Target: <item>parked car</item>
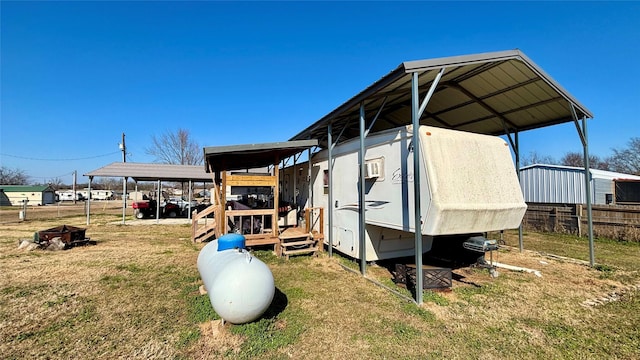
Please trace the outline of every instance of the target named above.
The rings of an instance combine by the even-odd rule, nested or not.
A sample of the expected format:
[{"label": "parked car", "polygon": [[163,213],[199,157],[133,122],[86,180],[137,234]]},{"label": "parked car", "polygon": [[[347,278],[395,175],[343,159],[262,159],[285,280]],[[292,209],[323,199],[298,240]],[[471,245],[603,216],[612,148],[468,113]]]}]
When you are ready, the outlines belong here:
[{"label": "parked car", "polygon": [[[189,201],[185,199],[176,197],[172,197],[167,200],[168,204],[169,203],[175,204],[184,212],[188,211],[189,207]],[[191,208],[194,209],[198,206],[198,201],[192,199],[191,204]]]}]

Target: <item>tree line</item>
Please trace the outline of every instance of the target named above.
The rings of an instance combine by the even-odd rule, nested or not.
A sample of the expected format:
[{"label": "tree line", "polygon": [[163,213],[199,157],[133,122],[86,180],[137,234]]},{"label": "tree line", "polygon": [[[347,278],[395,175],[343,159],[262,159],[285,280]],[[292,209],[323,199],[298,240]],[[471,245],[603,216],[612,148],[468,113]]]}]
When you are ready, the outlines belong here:
[{"label": "tree line", "polygon": [[[629,140],[626,147],[612,149],[613,155],[606,157],[602,157],[592,154],[589,155],[589,162],[590,168],[629,174],[636,175],[640,175],[640,137],[634,137]],[[575,152],[567,152],[559,161],[547,155],[541,155],[536,152],[531,152],[521,160],[523,166],[538,164],[547,164],[580,167],[584,167],[584,157],[583,153]]]},{"label": "tree line", "polygon": [[[186,165],[203,165],[203,153],[202,148],[192,137],[188,130],[180,128],[174,132],[168,131],[158,136],[152,135],[150,145],[145,149],[145,153],[154,157],[154,161],[158,163]],[[590,168],[636,175],[640,175],[640,137],[634,137],[629,140],[626,147],[612,149],[613,153],[610,157],[600,157],[592,153],[589,157]],[[584,167],[584,158],[582,153],[574,152],[568,152],[561,159],[557,160],[547,155],[541,155],[536,152],[531,152],[521,160],[523,166],[538,164],[545,164]],[[30,178],[23,169],[12,169],[5,166],[0,166],[0,185],[25,185],[31,183]],[[121,181],[109,178],[99,180],[98,184],[110,188]],[[65,187],[61,179],[54,178],[46,182],[56,188]]]},{"label": "tree line", "polygon": [[[180,128],[173,132],[169,130],[158,136],[152,135],[149,147],[145,148],[145,153],[154,157],[156,163],[184,165],[203,165],[203,153],[202,148],[193,138],[189,130]],[[30,177],[23,169],[0,166],[0,185],[45,185],[41,183],[31,181]],[[122,184],[121,179],[107,178],[103,178],[96,181],[97,188],[111,189],[116,188],[116,184]],[[56,189],[67,187],[60,178],[51,178],[46,181],[47,186],[50,185]]]}]

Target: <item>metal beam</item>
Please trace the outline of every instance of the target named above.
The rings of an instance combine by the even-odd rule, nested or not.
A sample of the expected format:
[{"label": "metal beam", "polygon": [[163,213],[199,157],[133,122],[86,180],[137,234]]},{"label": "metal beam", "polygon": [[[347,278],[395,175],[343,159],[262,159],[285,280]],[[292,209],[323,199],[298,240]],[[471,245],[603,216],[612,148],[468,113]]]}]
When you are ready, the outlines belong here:
[{"label": "metal beam", "polygon": [[580,126],[574,104],[570,103],[571,114],[579,136],[583,146],[584,168],[586,200],[587,205],[588,236],[590,265],[591,267],[595,266],[595,255],[593,233],[592,202],[591,185],[591,180],[588,145],[587,127],[586,118],[583,117],[582,122],[582,128]]},{"label": "metal beam", "polygon": [[583,147],[587,146],[587,140],[586,135],[580,125],[579,122],[575,108],[572,103],[570,106],[572,118]]},{"label": "metal beam", "polygon": [[[293,180],[292,178],[293,184],[293,195],[292,193],[294,206],[296,207],[296,211],[297,211],[298,203],[297,180],[297,171],[296,167],[297,163],[297,159],[295,155],[293,157],[293,162],[292,166],[293,172]],[[274,200],[277,201],[277,199]]]},{"label": "metal beam", "polygon": [[[332,150],[334,146],[332,138],[332,125],[330,122],[328,125],[328,186],[329,193],[328,196],[328,237],[329,241],[328,246],[329,257],[332,257],[333,253],[333,214],[334,210],[333,197],[333,168],[332,164],[333,160],[332,155]],[[324,174],[319,174],[319,176],[324,176]]]},{"label": "metal beam", "polygon": [[379,109],[365,133],[365,136],[368,136],[369,133],[371,129],[372,129],[378,118],[385,106],[387,101],[387,97],[385,97]]},{"label": "metal beam", "polygon": [[156,224],[159,224],[160,215],[160,211],[161,203],[160,204],[161,198],[161,180],[158,179],[157,181],[158,187],[157,191],[156,204]]},{"label": "metal beam", "polygon": [[422,249],[421,216],[420,189],[420,161],[419,156],[420,152],[419,131],[419,91],[418,87],[419,83],[418,72],[412,73],[412,100],[412,117],[413,133],[412,137],[413,151],[414,206],[415,259],[416,269],[416,297],[415,301],[419,305],[423,303],[423,293],[422,289],[423,279],[422,262],[423,264]]},{"label": "metal beam", "polygon": [[[561,97],[555,97],[550,99],[537,102],[536,103],[502,112],[503,118],[514,113],[538,106],[561,101],[565,99]],[[497,117],[493,113],[490,115],[482,117],[472,120],[463,122],[456,125],[451,128],[455,129],[460,128],[467,125],[473,124],[491,119]],[[535,129],[539,128],[539,126],[531,125],[533,126],[522,126],[518,127],[512,124],[514,128],[517,128],[521,131]],[[553,125],[565,122],[565,120],[557,120],[559,121],[549,122],[547,126]]]},{"label": "metal beam", "polygon": [[[433,81],[431,86],[420,106],[417,116],[419,122],[419,120],[424,112],[428,104],[430,99],[435,91],[435,89],[437,86],[445,70],[444,66],[440,70]],[[417,89],[417,84],[416,87]]]},{"label": "metal beam", "polygon": [[366,259],[365,236],[366,238],[365,223],[366,219],[365,212],[366,211],[365,206],[366,205],[365,198],[365,144],[364,146],[365,138],[365,116],[364,103],[360,102],[360,116],[359,120],[360,124],[360,138],[359,161],[359,179],[358,183],[359,197],[359,242],[360,266],[361,274],[366,276]]},{"label": "metal beam", "polygon": [[[521,185],[520,162],[520,158],[519,137],[519,133],[517,130],[515,133],[515,144],[516,168],[518,179],[520,186],[523,186]],[[521,222],[518,229],[518,235],[519,251],[522,252],[524,251],[523,236],[523,229],[522,220]]]},{"label": "metal beam", "polygon": [[332,145],[330,140],[329,142],[330,146],[334,147],[339,141],[345,131],[348,127],[349,123],[351,120],[349,119],[345,124],[342,129],[338,136],[337,136],[335,144]]},{"label": "metal beam", "polygon": [[[449,83],[448,86],[461,92],[479,105],[494,116],[498,118],[502,121],[510,125],[511,127],[516,128],[516,126],[498,111],[484,102],[483,100],[473,94],[468,90],[459,84],[457,83]],[[456,127],[463,125],[461,124],[457,124]]]},{"label": "metal beam", "polygon": [[189,191],[188,200],[188,220],[191,220],[192,214],[192,181],[190,178],[188,185],[188,193]]},{"label": "metal beam", "polygon": [[91,199],[91,185],[93,178],[93,176],[89,176],[88,189],[88,191],[86,203],[86,217],[87,215],[86,221],[86,225],[90,225],[90,213],[91,205],[90,207]]},{"label": "metal beam", "polygon": [[[312,151],[311,146],[308,150],[308,160],[307,178],[306,182],[308,189],[307,199],[306,203],[309,208],[311,208],[312,200],[314,195],[313,192],[313,187],[311,182],[312,176],[312,164],[311,160],[312,156]],[[321,251],[324,246],[323,241],[319,244]],[[320,233],[324,231],[324,229],[320,229]],[[312,218],[310,215],[310,222],[313,223],[311,220]],[[311,226],[309,230],[312,230]],[[298,214],[296,211],[296,216]],[[297,218],[296,223],[297,225]]]},{"label": "metal beam", "polygon": [[414,206],[415,250],[416,276],[416,282],[417,286],[416,293],[416,304],[422,304],[423,300],[423,271],[422,267],[423,259],[422,235],[421,228],[422,224],[420,190],[420,165],[421,161],[420,156],[420,146],[419,135],[420,117],[425,110],[445,70],[444,66],[436,76],[431,85],[423,101],[419,105],[419,80],[417,71],[412,74],[412,81],[411,85],[412,89],[412,117],[413,133],[412,137],[413,151]]}]

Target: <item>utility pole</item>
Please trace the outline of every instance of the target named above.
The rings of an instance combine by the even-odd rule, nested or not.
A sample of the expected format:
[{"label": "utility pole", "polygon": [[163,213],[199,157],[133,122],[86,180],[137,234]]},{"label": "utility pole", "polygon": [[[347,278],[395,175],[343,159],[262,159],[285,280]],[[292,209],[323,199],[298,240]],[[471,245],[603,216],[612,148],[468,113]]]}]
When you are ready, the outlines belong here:
[{"label": "utility pole", "polygon": [[[123,203],[122,222],[123,226],[125,224],[126,210],[127,203],[126,199],[127,195],[127,177],[123,177],[123,193],[122,197]],[[125,138],[125,134],[123,131],[122,136],[122,141],[120,145],[120,149],[122,150],[122,159],[123,163],[126,163],[126,151]]]}]

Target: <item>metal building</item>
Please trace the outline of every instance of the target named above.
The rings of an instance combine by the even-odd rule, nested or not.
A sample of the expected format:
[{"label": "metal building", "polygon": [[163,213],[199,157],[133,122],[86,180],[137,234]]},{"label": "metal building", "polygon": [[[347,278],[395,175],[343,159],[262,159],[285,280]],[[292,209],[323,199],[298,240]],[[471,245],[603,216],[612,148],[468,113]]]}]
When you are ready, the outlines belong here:
[{"label": "metal building", "polygon": [[[543,164],[535,164],[520,168],[521,186],[525,202],[532,203],[577,204],[586,204],[585,177],[584,168]],[[607,204],[616,203],[616,180],[635,180],[640,181],[640,176],[594,169],[590,169],[590,187],[593,204]]]},{"label": "metal building", "polygon": [[42,205],[53,204],[56,202],[55,195],[55,191],[51,186],[45,185],[37,185],[33,186],[27,185],[0,185],[0,189],[6,196],[12,206],[16,206],[23,205],[26,200],[28,205]]}]

